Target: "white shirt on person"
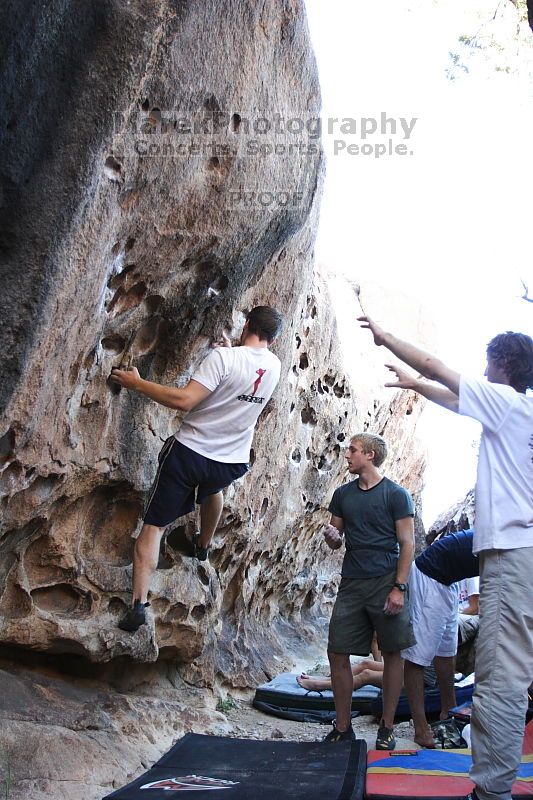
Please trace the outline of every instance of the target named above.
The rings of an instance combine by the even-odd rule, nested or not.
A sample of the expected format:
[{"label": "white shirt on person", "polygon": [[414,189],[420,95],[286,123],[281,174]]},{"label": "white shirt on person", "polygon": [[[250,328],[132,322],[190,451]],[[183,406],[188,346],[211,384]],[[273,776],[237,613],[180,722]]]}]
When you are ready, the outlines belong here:
[{"label": "white shirt on person", "polygon": [[459,607],[458,609],[459,613],[463,613],[464,609],[469,607],[470,603],[470,597],[475,595],[479,596],[480,592],[479,585],[479,577],[470,577],[462,580],[458,582]]},{"label": "white shirt on person", "polygon": [[184,417],[181,428],[175,435],[177,440],[190,449],[210,459],[225,463],[248,463],[255,425],[261,412],[270,398],[279,380],[281,364],[278,358],[266,348],[241,346],[232,348],[221,347],[211,351],[191,378],[212,392]]},{"label": "white shirt on person", "polygon": [[533,546],[533,397],[519,393],[509,386],[461,376],[459,394],[459,413],[473,418],[481,422],[483,429],[480,446],[475,495],[476,518],[473,545],[474,554],[489,549],[513,549]]}]

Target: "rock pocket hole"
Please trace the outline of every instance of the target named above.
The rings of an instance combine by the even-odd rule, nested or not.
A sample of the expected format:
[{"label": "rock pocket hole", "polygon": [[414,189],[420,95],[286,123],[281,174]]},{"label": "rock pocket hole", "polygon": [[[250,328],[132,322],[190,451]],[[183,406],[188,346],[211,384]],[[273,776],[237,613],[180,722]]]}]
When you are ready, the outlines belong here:
[{"label": "rock pocket hole", "polygon": [[53,473],[47,476],[38,476],[24,493],[25,504],[30,507],[34,507],[39,505],[48,500],[52,495],[57,486],[61,484],[64,480],[64,476]]},{"label": "rock pocket hole", "polygon": [[141,108],[144,112],[148,112],[148,111],[150,107],[150,102],[148,98],[147,98],[140,102]]},{"label": "rock pocket hole", "polygon": [[189,612],[188,607],[181,603],[177,603],[172,606],[165,616],[165,622],[173,622],[177,623],[182,622],[187,618]]},{"label": "rock pocket hole", "polygon": [[301,453],[299,449],[300,448],[295,448],[292,453],[291,456],[292,460],[296,463],[300,463],[301,461]]},{"label": "rock pocket hole", "polygon": [[126,344],[125,340],[122,336],[114,334],[103,338],[101,341],[101,344],[104,350],[117,354],[122,353],[124,349]]},{"label": "rock pocket hole", "polygon": [[112,597],[108,605],[108,612],[115,616],[122,616],[127,608],[127,604],[120,598],[116,597]]},{"label": "rock pocket hole", "polygon": [[128,237],[125,244],[124,250],[125,252],[129,252],[133,247],[135,243],[135,238],[133,237]]},{"label": "rock pocket hole", "polygon": [[128,264],[117,274],[112,277],[108,282],[107,286],[112,289],[116,289],[120,287],[124,282],[127,276],[136,268],[136,264]]},{"label": "rock pocket hole", "polygon": [[240,128],[242,120],[240,114],[236,113],[232,115],[231,122],[231,127],[233,132],[238,132]]},{"label": "rock pocket hole", "polygon": [[229,280],[226,276],[221,274],[213,281],[211,283],[208,289],[208,293],[215,295],[219,294],[227,288],[229,284]]},{"label": "rock pocket hole", "polygon": [[2,464],[6,463],[14,456],[15,442],[15,432],[11,427],[0,439],[0,463]]},{"label": "rock pocket hole", "polygon": [[122,177],[122,167],[120,163],[112,156],[107,156],[104,166],[104,172],[109,179],[113,181],[120,181]]},{"label": "rock pocket hole", "polygon": [[[211,276],[216,275],[216,271],[219,266],[218,262],[213,258],[209,257],[197,262],[194,267],[195,271],[198,276],[208,280]],[[181,266],[186,268],[190,267],[192,263],[192,259],[185,259]]]},{"label": "rock pocket hole", "polygon": [[198,567],[198,574],[201,581],[205,586],[208,586],[210,581],[209,582],[209,577],[204,567],[200,565]]},{"label": "rock pocket hole", "polygon": [[300,369],[304,370],[308,368],[309,367],[309,363],[307,353],[302,353],[300,357],[299,364]]},{"label": "rock pocket hole", "polygon": [[53,613],[80,616],[84,616],[88,614],[91,606],[90,597],[86,594],[82,594],[69,584],[65,583],[47,587],[36,588],[31,592],[31,596],[34,603],[38,608],[44,611]]},{"label": "rock pocket hole", "polygon": [[203,105],[206,110],[213,114],[221,111],[219,103],[217,99],[214,95],[208,95],[205,99]]},{"label": "rock pocket hole", "polygon": [[221,565],[219,570],[221,573],[225,573],[227,571],[231,564],[233,560],[233,555],[228,555]]},{"label": "rock pocket hole", "polygon": [[[0,491],[4,494],[11,494],[17,487],[18,482],[25,476],[30,477],[31,470],[25,473],[24,467],[19,462],[15,461],[4,469],[0,476]],[[34,468],[32,472],[36,472]]]},{"label": "rock pocket hole", "polygon": [[80,552],[86,561],[115,566],[124,566],[131,563],[133,549],[130,534],[135,528],[142,510],[142,501],[126,482],[111,484],[97,488],[88,495],[80,499],[69,509],[69,513],[64,522],[65,530],[77,529],[81,526],[79,520],[84,520],[80,536]]},{"label": "rock pocket hole", "polygon": [[221,163],[219,158],[215,156],[215,157],[210,158],[208,162],[208,169],[212,171],[219,171],[221,167]]},{"label": "rock pocket hole", "polygon": [[301,416],[302,423],[306,424],[315,425],[317,424],[317,415],[315,410],[307,403],[306,406],[302,409]]},{"label": "rock pocket hole", "polygon": [[160,318],[154,317],[143,324],[136,334],[132,346],[132,350],[135,355],[145,355],[155,350],[160,342],[161,335],[165,327],[165,322]]},{"label": "rock pocket hole", "polygon": [[167,570],[173,568],[175,565],[173,560],[168,554],[161,551],[159,555],[158,563],[157,565],[157,569],[162,570]]},{"label": "rock pocket hole", "polygon": [[259,514],[259,520],[262,520],[264,517],[268,508],[268,498],[264,498],[262,502],[262,503]]},{"label": "rock pocket hole", "polygon": [[144,301],[147,309],[150,314],[155,314],[160,308],[164,302],[164,297],[160,295],[149,295]]},{"label": "rock pocket hole", "polygon": [[199,621],[204,617],[206,613],[206,609],[204,605],[198,605],[193,607],[191,614],[194,620]]},{"label": "rock pocket hole", "polygon": [[192,547],[189,539],[186,534],[186,526],[180,525],[173,529],[168,535],[165,540],[166,546],[176,552],[191,554],[192,552]]},{"label": "rock pocket hole", "polygon": [[108,312],[115,311],[117,315],[121,314],[138,306],[142,301],[147,292],[147,285],[143,282],[139,282],[135,284],[126,292],[121,288],[118,289],[108,307]]}]

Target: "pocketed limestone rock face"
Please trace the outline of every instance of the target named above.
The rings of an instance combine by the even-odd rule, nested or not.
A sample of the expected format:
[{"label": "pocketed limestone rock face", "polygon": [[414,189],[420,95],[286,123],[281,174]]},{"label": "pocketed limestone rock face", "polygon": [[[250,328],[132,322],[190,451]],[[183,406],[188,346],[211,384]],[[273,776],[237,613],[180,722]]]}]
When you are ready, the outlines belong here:
[{"label": "pocketed limestone rock face", "polygon": [[[302,2],[272,0],[259,6],[236,0],[191,3],[106,0],[90,8],[75,0],[45,8],[29,2],[5,5],[6,102],[2,106],[4,147],[2,225],[5,286],[2,333],[2,517],[0,585],[0,639],[6,643],[106,660],[124,654],[144,660],[156,659],[159,648],[187,661],[200,654],[221,602],[220,586],[166,543],[154,592],[157,646],[147,629],[136,636],[117,636],[115,624],[128,599],[133,532],[137,526],[162,442],[180,423],[175,413],[108,385],[110,369],[131,357],[143,376],[163,383],[184,382],[208,350],[211,337],[238,323],[243,294],[278,262],[283,263],[283,283],[262,291],[261,300],[276,302],[291,320],[310,275],[311,254],[322,170],[321,148],[312,124],[319,114],[319,87]],[[292,344],[287,333],[277,349],[285,360]]]},{"label": "pocketed limestone rock face", "polygon": [[[33,3],[13,4],[7,24],[17,42],[32,41],[27,51],[6,41],[7,99],[2,110],[12,155],[4,167],[3,246],[6,279],[2,393],[5,406],[1,432],[0,643],[103,662],[125,657],[138,661],[175,660],[189,681],[209,685],[218,679],[249,686],[284,662],[287,642],[315,635],[328,612],[340,559],[326,554],[318,529],[327,517],[325,503],[344,475],[342,449],[353,427],[386,432],[393,441],[389,474],[419,491],[421,456],[416,448],[406,457],[418,413],[407,415],[408,398],[366,400],[360,400],[343,367],[325,283],[311,272],[323,162],[313,123],[319,112],[319,88],[301,1],[269,0],[261,5],[244,2],[102,2],[89,9],[74,0],[43,10]],[[132,533],[137,529],[162,443],[179,425],[178,415],[136,395],[109,387],[109,370],[130,357],[145,378],[168,384],[185,382],[207,351],[212,337],[243,322],[240,310],[262,303],[276,305],[286,314],[286,328],[274,348],[282,362],[282,383],[258,424],[250,474],[227,491],[225,510],[208,565],[199,564],[186,556],[186,538],[194,528],[194,517],[179,520],[165,539],[151,597],[152,622],[132,637],[115,626],[130,600]],[[22,94],[17,79],[26,76]]]}]

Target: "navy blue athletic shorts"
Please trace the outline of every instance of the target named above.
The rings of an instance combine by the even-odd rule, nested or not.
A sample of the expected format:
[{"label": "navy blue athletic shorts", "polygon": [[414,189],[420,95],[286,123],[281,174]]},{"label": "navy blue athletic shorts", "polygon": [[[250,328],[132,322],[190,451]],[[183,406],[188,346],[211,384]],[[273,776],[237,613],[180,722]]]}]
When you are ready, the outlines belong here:
[{"label": "navy blue athletic shorts", "polygon": [[223,463],[208,458],[190,449],[171,436],[165,442],[158,456],[159,466],[148,500],[144,519],[144,523],[160,527],[165,527],[178,518],[194,510],[196,493],[196,503],[200,503],[208,496],[217,493],[248,472],[248,463]]}]

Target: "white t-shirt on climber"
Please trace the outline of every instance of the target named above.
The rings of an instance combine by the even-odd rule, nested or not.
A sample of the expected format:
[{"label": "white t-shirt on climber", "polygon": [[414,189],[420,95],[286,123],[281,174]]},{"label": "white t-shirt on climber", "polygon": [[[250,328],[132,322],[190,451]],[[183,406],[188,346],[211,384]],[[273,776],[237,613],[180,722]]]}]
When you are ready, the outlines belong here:
[{"label": "white t-shirt on climber", "polygon": [[185,415],[180,429],[175,435],[177,440],[190,449],[210,459],[225,463],[248,463],[255,425],[259,416],[272,394],[279,380],[281,364],[278,358],[266,348],[239,346],[232,348],[221,347],[211,351],[191,378],[211,390],[211,394]]},{"label": "white t-shirt on climber", "polygon": [[460,376],[459,413],[477,419],[483,425],[478,464],[475,503],[476,513],[473,542],[473,553],[489,549],[513,549],[533,546],[533,397],[516,392],[512,387]]}]

